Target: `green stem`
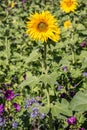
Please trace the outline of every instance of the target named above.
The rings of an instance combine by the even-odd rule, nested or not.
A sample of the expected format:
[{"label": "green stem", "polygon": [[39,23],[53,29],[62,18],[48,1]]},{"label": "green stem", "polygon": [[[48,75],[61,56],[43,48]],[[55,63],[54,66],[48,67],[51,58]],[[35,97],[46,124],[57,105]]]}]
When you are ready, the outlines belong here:
[{"label": "green stem", "polygon": [[72,62],[74,65],[75,61],[75,55],[74,48],[73,44],[71,48],[72,54]]},{"label": "green stem", "polygon": [[[50,99],[49,90],[49,86],[47,85],[47,81],[45,84],[46,95],[47,97],[47,102],[49,109],[49,114],[50,112],[49,119],[49,129],[52,130],[53,130],[52,121],[51,109],[50,104]],[[47,74],[47,65],[46,61],[47,55],[47,43],[44,43],[44,59],[43,57],[44,61],[43,59],[44,69],[44,73]]]},{"label": "green stem", "polygon": [[48,44],[44,43],[44,65],[45,75],[47,72],[46,73],[47,66],[46,62],[47,50],[47,45]]},{"label": "green stem", "polygon": [[50,108],[50,99],[49,92],[47,85],[44,85],[47,87],[46,90],[47,100],[49,108]]}]

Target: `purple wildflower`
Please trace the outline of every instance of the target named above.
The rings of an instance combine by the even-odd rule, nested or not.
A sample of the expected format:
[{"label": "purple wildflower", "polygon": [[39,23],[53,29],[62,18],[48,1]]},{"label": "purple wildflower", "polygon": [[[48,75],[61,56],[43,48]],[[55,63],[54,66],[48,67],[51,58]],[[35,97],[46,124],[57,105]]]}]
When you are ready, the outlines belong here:
[{"label": "purple wildflower", "polygon": [[25,72],[23,76],[24,80],[26,80],[26,76],[27,78],[26,74]]},{"label": "purple wildflower", "polygon": [[34,118],[38,115],[38,112],[39,108],[37,107],[35,107],[31,110],[34,112],[31,113],[31,117]]},{"label": "purple wildflower", "polygon": [[20,96],[20,93],[16,93],[15,96],[16,98],[16,96]]},{"label": "purple wildflower", "polygon": [[5,122],[4,118],[0,116],[0,126],[2,126],[6,123]]},{"label": "purple wildflower", "polygon": [[7,101],[8,99],[8,101],[14,98],[14,91],[12,90],[6,90],[5,94],[4,94]]},{"label": "purple wildflower", "polygon": [[74,125],[75,124],[77,120],[76,117],[73,116],[67,119],[67,123],[70,125]]},{"label": "purple wildflower", "polygon": [[36,99],[34,98],[30,98],[32,99],[28,99],[26,100],[26,104],[25,108],[27,108],[31,106],[35,103],[36,103]]},{"label": "purple wildflower", "polygon": [[7,86],[5,85],[7,84],[3,83],[1,84],[2,88],[5,88]]},{"label": "purple wildflower", "polygon": [[45,115],[44,113],[40,113],[40,118],[43,119],[44,119]]},{"label": "purple wildflower", "polygon": [[86,45],[86,41],[83,41],[80,45],[81,47],[85,47]]},{"label": "purple wildflower", "polygon": [[13,122],[12,127],[14,129],[18,127],[18,123],[17,122]]},{"label": "purple wildflower", "polygon": [[62,93],[60,97],[62,98],[66,98],[67,94],[66,96],[66,93]]},{"label": "purple wildflower", "polygon": [[61,90],[63,87],[64,86],[58,85],[58,90]]},{"label": "purple wildflower", "polygon": [[18,80],[17,79],[16,74],[13,78],[14,81]]},{"label": "purple wildflower", "polygon": [[75,94],[75,91],[74,90],[70,90],[70,95],[72,98]]},{"label": "purple wildflower", "polygon": [[87,72],[84,72],[82,73],[83,77],[87,77]]},{"label": "purple wildflower", "polygon": [[81,127],[83,128],[78,129],[81,130],[85,130],[85,128]]},{"label": "purple wildflower", "polygon": [[2,115],[4,111],[4,104],[0,104],[0,115]]},{"label": "purple wildflower", "polygon": [[23,5],[26,1],[27,0],[22,0],[22,3]]},{"label": "purple wildflower", "polygon": [[62,69],[65,73],[67,70],[67,66],[63,66]]},{"label": "purple wildflower", "polygon": [[10,83],[5,84],[9,87],[12,86],[12,81],[11,83]]},{"label": "purple wildflower", "polygon": [[20,110],[20,105],[16,103],[13,103],[13,105],[16,111],[19,112]]}]

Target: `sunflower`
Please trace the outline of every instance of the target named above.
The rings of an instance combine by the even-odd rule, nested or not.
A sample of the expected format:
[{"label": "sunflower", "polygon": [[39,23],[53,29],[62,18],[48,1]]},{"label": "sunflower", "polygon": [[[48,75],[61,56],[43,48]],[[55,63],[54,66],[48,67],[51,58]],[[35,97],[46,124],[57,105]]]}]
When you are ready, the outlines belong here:
[{"label": "sunflower", "polygon": [[71,27],[71,23],[70,20],[68,20],[64,22],[64,28],[68,29],[69,28]]},{"label": "sunflower", "polygon": [[57,42],[59,40],[60,34],[60,29],[57,25],[57,21],[54,17],[54,16],[51,15],[49,11],[42,11],[44,12],[32,14],[31,17],[27,18],[30,20],[28,21],[27,21],[26,25],[27,31],[26,29],[26,34],[28,34],[32,40],[38,41],[39,40],[43,42],[47,42],[48,39],[50,39],[55,42]]},{"label": "sunflower", "polygon": [[74,12],[77,7],[78,3],[77,4],[77,0],[62,0],[60,3],[60,5],[61,9],[67,13],[72,12],[70,11]]}]

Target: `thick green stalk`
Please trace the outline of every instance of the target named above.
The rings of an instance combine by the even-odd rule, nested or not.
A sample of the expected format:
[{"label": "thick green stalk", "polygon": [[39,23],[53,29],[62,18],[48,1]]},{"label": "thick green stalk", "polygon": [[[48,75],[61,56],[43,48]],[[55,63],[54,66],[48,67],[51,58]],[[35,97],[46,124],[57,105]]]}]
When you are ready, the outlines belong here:
[{"label": "thick green stalk", "polygon": [[46,75],[47,71],[47,66],[46,62],[47,50],[47,43],[44,43],[44,71]]},{"label": "thick green stalk", "polygon": [[[49,89],[46,81],[45,86],[47,99],[47,103],[49,108],[49,114],[50,112],[49,119],[49,129],[52,130],[53,130],[52,121],[51,109],[50,104],[50,100]],[[47,65],[46,61],[47,55],[47,43],[44,43],[44,58],[43,63],[44,61],[43,65],[44,63],[44,73],[47,74]]]}]

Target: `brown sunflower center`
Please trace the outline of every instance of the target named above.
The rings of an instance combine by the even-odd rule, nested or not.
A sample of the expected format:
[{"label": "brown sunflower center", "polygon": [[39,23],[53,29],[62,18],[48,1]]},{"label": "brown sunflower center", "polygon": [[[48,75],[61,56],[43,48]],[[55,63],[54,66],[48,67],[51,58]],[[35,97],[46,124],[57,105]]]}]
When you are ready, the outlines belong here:
[{"label": "brown sunflower center", "polygon": [[39,32],[40,31],[46,31],[47,27],[47,24],[43,22],[40,22],[38,25]]},{"label": "brown sunflower center", "polygon": [[72,0],[70,0],[66,2],[66,4],[68,7],[72,6],[73,3]]}]

